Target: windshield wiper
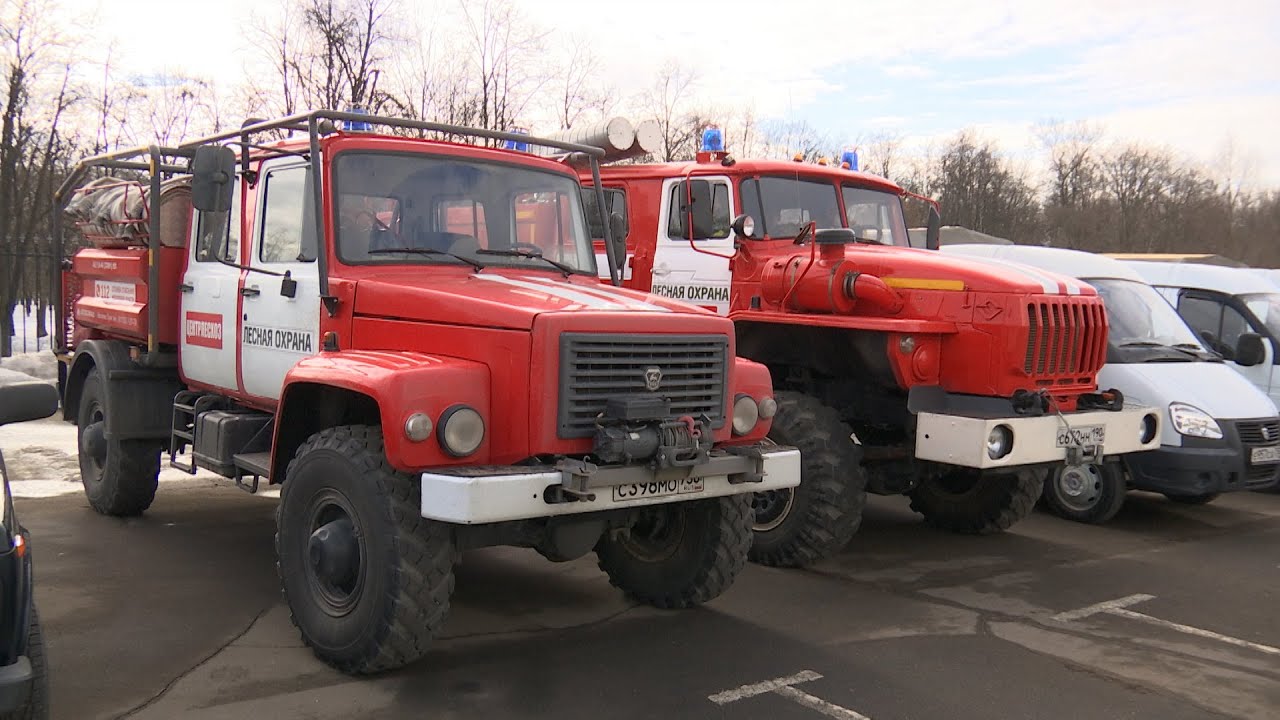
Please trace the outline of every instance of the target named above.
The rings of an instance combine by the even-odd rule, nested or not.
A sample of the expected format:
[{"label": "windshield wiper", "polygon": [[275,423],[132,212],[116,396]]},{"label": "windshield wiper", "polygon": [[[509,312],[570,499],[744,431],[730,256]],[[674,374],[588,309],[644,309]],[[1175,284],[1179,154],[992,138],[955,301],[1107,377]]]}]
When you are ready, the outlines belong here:
[{"label": "windshield wiper", "polygon": [[1122,348],[1135,347],[1170,347],[1161,343],[1149,341],[1134,341],[1119,344],[1118,347]]},{"label": "windshield wiper", "polygon": [[442,255],[451,257],[472,266],[477,270],[482,270],[486,265],[474,259],[445,251],[431,248],[422,248],[400,247],[398,248],[380,248],[368,250],[368,254],[372,255],[379,254],[385,254],[402,253],[424,255]]},{"label": "windshield wiper", "polygon": [[489,255],[526,258],[540,260],[560,270],[566,278],[578,271],[576,268],[552,259],[546,257],[539,251],[528,249],[524,250],[514,249],[479,249],[475,253]]}]

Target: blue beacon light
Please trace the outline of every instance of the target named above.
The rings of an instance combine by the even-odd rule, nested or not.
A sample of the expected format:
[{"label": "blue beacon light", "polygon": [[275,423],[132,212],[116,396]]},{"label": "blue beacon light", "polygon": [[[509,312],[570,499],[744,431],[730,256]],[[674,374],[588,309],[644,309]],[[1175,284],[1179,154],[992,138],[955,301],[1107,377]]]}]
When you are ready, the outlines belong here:
[{"label": "blue beacon light", "polygon": [[[528,144],[527,142],[508,139],[504,141],[503,149],[513,150],[521,152],[528,152]],[[528,131],[523,128],[512,128],[509,132],[516,134],[527,135]]]},{"label": "blue beacon light", "polygon": [[[371,123],[364,121],[348,120],[344,123],[346,131],[355,132],[371,132],[373,128]],[[353,106],[346,109],[349,113],[365,115],[369,113],[363,108],[358,106]]]},{"label": "blue beacon light", "polygon": [[856,150],[845,150],[841,157],[841,166],[849,169],[855,171],[859,170],[858,157]]},{"label": "blue beacon light", "polygon": [[722,131],[717,126],[709,126],[703,130],[701,149],[704,152],[724,152],[724,143]]}]

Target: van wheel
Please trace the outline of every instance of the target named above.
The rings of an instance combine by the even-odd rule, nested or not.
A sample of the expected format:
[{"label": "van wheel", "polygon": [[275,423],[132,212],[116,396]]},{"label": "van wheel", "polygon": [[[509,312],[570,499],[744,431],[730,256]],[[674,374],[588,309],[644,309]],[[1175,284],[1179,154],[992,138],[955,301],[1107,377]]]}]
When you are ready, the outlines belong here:
[{"label": "van wheel", "polygon": [[1101,464],[1064,465],[1053,468],[1044,482],[1043,498],[1049,511],[1058,516],[1073,521],[1091,524],[1105,523],[1116,515],[1124,503],[1127,489],[1123,469],[1115,461]]},{"label": "van wheel", "polygon": [[968,468],[955,468],[942,475],[926,479],[909,493],[911,509],[924,516],[926,522],[936,527],[963,534],[993,534],[1007,529],[1030,513],[1041,494],[1045,475],[1043,470],[1024,469],[1013,472],[994,474]]},{"label": "van wheel", "polygon": [[1171,501],[1183,504],[1192,505],[1205,505],[1211,503],[1219,497],[1221,493],[1212,493],[1189,495],[1184,495],[1170,494],[1166,493],[1165,496]]},{"label": "van wheel", "polygon": [[396,471],[386,461],[380,428],[356,425],[331,428],[314,434],[300,447],[287,469],[277,512],[277,569],[291,617],[303,640],[321,660],[346,673],[368,674],[397,668],[420,658],[445,622],[454,585],[455,548],[450,525],[421,517],[420,482],[414,476]]},{"label": "van wheel", "polygon": [[595,547],[600,567],[609,577],[611,583],[636,600],[662,608],[687,608],[712,600],[728,588],[746,563],[751,540],[751,509],[749,493],[697,501],[662,504],[637,510],[630,527],[620,532],[607,531]]},{"label": "van wheel", "polygon": [[27,639],[25,654],[31,663],[32,673],[31,687],[26,702],[18,708],[0,716],[0,720],[46,720],[49,716],[49,695],[47,661],[43,640],[43,635],[36,609],[33,605],[31,609],[32,614]]},{"label": "van wheel", "polygon": [[160,449],[154,442],[134,440],[108,440],[105,436],[106,419],[110,410],[107,404],[104,381],[96,366],[84,379],[77,417],[78,456],[83,487],[90,504],[100,514],[115,516],[133,516],[141,514],[152,504],[157,489],[160,466]]}]

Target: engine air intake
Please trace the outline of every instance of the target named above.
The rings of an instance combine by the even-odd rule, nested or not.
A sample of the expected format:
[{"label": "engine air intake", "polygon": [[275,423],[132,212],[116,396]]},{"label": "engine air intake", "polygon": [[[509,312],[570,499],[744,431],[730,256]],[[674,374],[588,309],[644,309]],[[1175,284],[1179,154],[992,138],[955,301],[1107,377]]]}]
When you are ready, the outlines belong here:
[{"label": "engine air intake", "polygon": [[1046,299],[1029,302],[1026,307],[1028,330],[1024,369],[1027,375],[1043,385],[1089,383],[1105,362],[1107,327],[1104,308],[1099,298],[1090,296]]}]

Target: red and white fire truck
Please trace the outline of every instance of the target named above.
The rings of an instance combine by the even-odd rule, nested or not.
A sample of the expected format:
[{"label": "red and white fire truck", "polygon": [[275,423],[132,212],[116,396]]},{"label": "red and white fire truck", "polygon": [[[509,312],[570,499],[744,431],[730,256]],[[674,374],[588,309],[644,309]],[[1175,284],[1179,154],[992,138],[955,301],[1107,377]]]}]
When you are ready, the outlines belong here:
[{"label": "red and white fire truck", "polygon": [[[262,479],[282,484],[276,540],[280,578],[294,621],[319,657],[344,671],[362,673],[390,669],[420,657],[448,611],[456,552],[500,544],[531,547],[555,562],[594,552],[613,583],[635,598],[664,608],[695,605],[723,593],[746,561],[751,535],[751,492],[791,488],[799,482],[799,453],[764,439],[776,408],[767,368],[736,357],[732,322],[684,304],[600,284],[576,174],[562,163],[483,144],[539,142],[592,167],[598,150],[572,143],[353,113],[315,111],[177,145],[116,152],[83,160],[58,195],[90,246],[73,254],[65,271],[60,383],[66,419],[77,423],[83,487],[94,510],[111,515],[137,515],[152,505],[162,454],[189,473],[203,467],[254,491]],[[411,138],[429,133],[482,144]]]},{"label": "red and white fire truck", "polygon": [[[757,493],[753,559],[772,565],[806,565],[843,546],[857,529],[866,492],[911,495],[911,507],[937,526],[966,534],[1004,530],[1029,513],[1040,494],[1046,465],[1070,458],[1077,463],[1157,447],[1159,416],[1148,408],[1126,407],[1117,392],[1097,392],[1096,375],[1105,360],[1107,323],[1101,300],[1091,287],[1070,278],[1011,264],[974,261],[909,247],[902,188],[889,180],[836,165],[732,158],[711,133],[694,162],[604,165],[598,183],[583,170],[584,198],[605,204],[626,241],[612,250],[625,257],[622,285],[703,306],[735,321],[739,352],[770,367],[779,405],[770,436],[803,452],[803,482],[797,488]],[[940,219],[935,206],[930,213],[930,246],[935,249]]]}]

